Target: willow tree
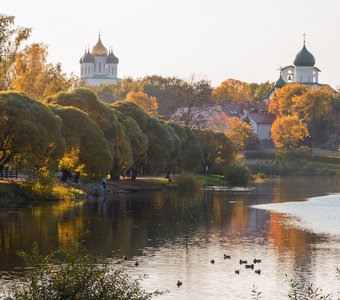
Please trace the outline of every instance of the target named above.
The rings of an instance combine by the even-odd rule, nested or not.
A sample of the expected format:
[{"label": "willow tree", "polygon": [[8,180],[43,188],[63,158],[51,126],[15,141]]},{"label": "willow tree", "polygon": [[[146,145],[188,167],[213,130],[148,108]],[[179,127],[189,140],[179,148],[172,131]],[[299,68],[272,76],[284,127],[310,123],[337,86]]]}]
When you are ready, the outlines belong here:
[{"label": "willow tree", "polygon": [[0,170],[6,167],[13,169],[23,169],[31,175],[41,172],[48,175],[56,170],[58,160],[63,154],[65,149],[64,141],[61,136],[60,132],[61,128],[61,119],[54,115],[47,106],[21,93],[10,91],[6,92],[0,92]]},{"label": "willow tree", "polygon": [[45,100],[47,103],[56,104],[63,106],[73,106],[85,112],[93,121],[97,123],[103,132],[106,139],[110,147],[111,154],[113,159],[112,164],[111,177],[114,179],[118,179],[120,174],[124,172],[133,164],[132,153],[123,128],[111,108],[103,102],[99,101],[95,93],[87,89],[77,89],[70,92],[61,92]]},{"label": "willow tree", "polygon": [[215,163],[217,159],[224,161],[226,165],[232,160],[234,155],[235,155],[236,151],[232,142],[225,134],[208,130],[195,130],[195,134],[198,139],[203,152],[203,158],[201,162],[203,168],[208,172]]},{"label": "willow tree", "polygon": [[149,144],[147,135],[143,132],[136,121],[132,118],[120,112],[112,107],[116,116],[124,128],[125,133],[128,144],[129,143],[131,150],[133,161],[133,165],[131,166],[131,170],[139,170],[147,161],[147,155]]},{"label": "willow tree", "polygon": [[121,101],[113,103],[113,107],[125,115],[131,117],[136,121],[143,133],[147,135],[148,141],[147,161],[138,169],[133,170],[133,179],[142,168],[147,169],[150,171],[166,171],[170,159],[176,149],[175,140],[176,138],[166,125],[157,119],[150,116],[143,110],[134,103]]},{"label": "willow tree", "polygon": [[186,126],[182,126],[176,123],[171,121],[166,124],[171,127],[179,138],[180,142],[180,149],[179,154],[177,160],[177,166],[179,171],[183,171],[185,172],[190,171],[194,171],[200,164],[202,160],[203,156],[202,149],[197,138],[193,132],[190,128]]},{"label": "willow tree", "polygon": [[78,174],[83,177],[92,178],[105,176],[110,173],[112,166],[112,157],[110,149],[102,131],[97,124],[89,118],[87,114],[78,109],[71,107],[64,107],[57,105],[50,105],[52,111],[61,118],[62,124],[61,133],[66,143],[66,151],[59,163],[59,166],[63,173],[62,180],[65,181],[70,173],[73,175],[75,179],[79,178]]}]

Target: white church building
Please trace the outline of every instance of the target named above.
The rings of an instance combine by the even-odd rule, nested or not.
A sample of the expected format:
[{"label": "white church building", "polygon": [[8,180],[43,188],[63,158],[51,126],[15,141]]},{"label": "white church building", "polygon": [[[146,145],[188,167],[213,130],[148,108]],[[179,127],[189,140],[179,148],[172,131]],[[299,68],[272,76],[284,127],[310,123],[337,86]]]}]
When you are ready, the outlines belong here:
[{"label": "white church building", "polygon": [[80,78],[86,82],[86,85],[93,86],[97,86],[101,84],[109,84],[116,83],[118,79],[117,76],[117,69],[119,60],[113,53],[112,48],[108,51],[106,47],[102,44],[100,34],[98,40],[98,41],[91,51],[86,50],[84,55],[80,58]]},{"label": "white church building", "polygon": [[319,72],[322,72],[315,65],[315,59],[312,53],[308,51],[305,44],[305,40],[304,39],[303,46],[300,52],[296,56],[293,65],[289,65],[285,67],[280,67],[280,76],[275,85],[276,89],[281,87],[288,83],[300,83],[307,84],[313,86],[320,86],[319,81]]}]

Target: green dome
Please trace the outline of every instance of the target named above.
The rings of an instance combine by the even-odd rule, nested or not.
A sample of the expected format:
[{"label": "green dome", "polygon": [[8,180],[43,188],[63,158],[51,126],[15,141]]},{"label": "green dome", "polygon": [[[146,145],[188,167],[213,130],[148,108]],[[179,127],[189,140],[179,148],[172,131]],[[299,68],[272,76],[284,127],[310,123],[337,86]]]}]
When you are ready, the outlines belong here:
[{"label": "green dome", "polygon": [[306,49],[305,44],[304,44],[302,49],[296,56],[294,63],[295,66],[308,66],[313,67],[315,64],[315,59],[313,55]]},{"label": "green dome", "polygon": [[284,86],[286,83],[283,79],[281,75],[280,76],[278,80],[277,80],[275,84],[275,88],[278,89]]}]

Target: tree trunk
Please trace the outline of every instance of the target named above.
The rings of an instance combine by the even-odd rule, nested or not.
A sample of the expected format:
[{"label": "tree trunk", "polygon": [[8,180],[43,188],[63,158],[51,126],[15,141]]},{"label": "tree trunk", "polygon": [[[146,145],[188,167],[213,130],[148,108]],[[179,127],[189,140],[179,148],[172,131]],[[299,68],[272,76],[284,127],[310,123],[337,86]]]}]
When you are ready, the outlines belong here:
[{"label": "tree trunk", "polygon": [[135,168],[130,169],[132,170],[131,175],[130,181],[131,180],[136,180],[138,173],[137,169]]},{"label": "tree trunk", "polygon": [[79,181],[80,176],[80,172],[78,172],[74,175],[74,179],[73,177],[75,183],[78,183]]},{"label": "tree trunk", "polygon": [[68,178],[72,177],[71,176],[71,174],[69,170],[65,169],[61,169],[62,177],[61,175],[61,180],[62,182],[66,182]]}]

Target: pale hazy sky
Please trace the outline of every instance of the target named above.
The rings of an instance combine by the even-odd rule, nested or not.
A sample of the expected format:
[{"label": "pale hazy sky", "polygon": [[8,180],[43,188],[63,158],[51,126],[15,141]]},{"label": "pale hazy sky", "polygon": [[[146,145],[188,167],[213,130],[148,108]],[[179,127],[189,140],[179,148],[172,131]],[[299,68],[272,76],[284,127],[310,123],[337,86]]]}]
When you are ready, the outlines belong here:
[{"label": "pale hazy sky", "polygon": [[303,33],[307,34],[307,47],[316,58],[316,64],[321,70],[319,81],[336,87],[340,85],[340,0],[206,0],[85,0],[81,1],[73,0],[0,0],[0,12],[16,16],[16,24],[33,28],[33,33],[30,42],[43,42],[49,45],[49,60],[54,63],[61,62],[66,73],[74,72],[79,76],[79,59],[83,55],[85,46],[96,44],[100,28],[103,44],[107,47],[112,46],[115,54],[120,60],[118,68],[118,77],[123,78],[129,76],[136,78],[156,74],[167,76],[174,75],[188,79],[192,73],[203,75],[215,86],[226,79],[233,78],[248,82],[276,81],[278,77],[277,67],[292,64],[296,54],[302,47]]}]

